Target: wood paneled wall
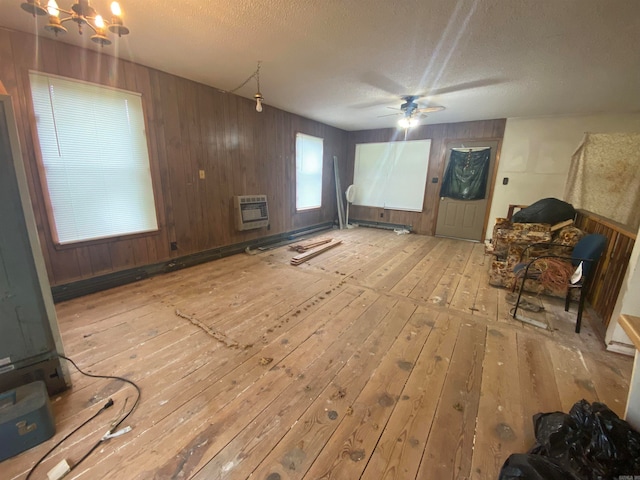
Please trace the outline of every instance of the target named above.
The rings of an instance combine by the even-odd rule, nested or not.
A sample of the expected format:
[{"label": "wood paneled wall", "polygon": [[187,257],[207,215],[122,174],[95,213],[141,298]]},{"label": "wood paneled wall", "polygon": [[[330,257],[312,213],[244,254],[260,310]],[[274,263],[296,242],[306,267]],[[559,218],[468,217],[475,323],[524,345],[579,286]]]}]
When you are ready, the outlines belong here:
[{"label": "wood paneled wall", "polygon": [[[0,76],[13,100],[34,211],[51,285],[60,285],[131,268],[166,261],[172,258],[332,221],[337,214],[333,172],[333,156],[337,155],[343,167],[342,178],[346,175],[347,132],[267,106],[258,114],[253,101],[137,64],[49,39],[0,28]],[[158,233],[92,242],[74,246],[58,247],[53,243],[45,206],[45,198],[36,158],[39,154],[29,87],[28,70],[34,70],[120,88],[141,93],[146,118],[148,141],[160,229]],[[300,213],[295,212],[295,135],[297,131],[324,138],[323,196],[321,209]],[[232,197],[237,194],[267,194],[269,200],[270,228],[244,232],[235,231],[232,214]],[[170,250],[170,242],[177,242],[178,251]],[[205,170],[205,180],[199,180],[199,170]]]},{"label": "wood paneled wall", "polygon": [[[358,206],[350,206],[350,217],[355,219],[403,225],[411,225],[414,231],[421,234],[434,235],[436,226],[437,212],[439,201],[440,182],[443,176],[447,143],[454,140],[459,141],[498,140],[500,146],[504,134],[506,119],[493,120],[446,124],[427,125],[415,128],[408,133],[407,140],[431,139],[431,146],[424,203],[422,212],[410,212]],[[398,141],[404,139],[404,132],[396,129],[380,129],[366,131],[350,132],[348,139],[347,172],[347,185],[353,182],[353,174],[355,158],[355,144],[364,143]],[[438,178],[438,183],[432,183],[432,178]],[[493,171],[497,172],[497,164]]]},{"label": "wood paneled wall", "polygon": [[609,325],[613,311],[617,302],[633,248],[637,239],[634,231],[619,223],[585,210],[577,210],[575,226],[588,233],[595,233],[605,235],[608,239],[606,249],[601,258],[593,275],[593,280],[589,287],[586,298],[602,320],[605,326]]},{"label": "wood paneled wall", "polygon": [[[57,41],[0,28],[0,77],[13,99],[30,191],[41,243],[51,284],[55,286],[132,268],[167,261],[173,258],[332,221],[337,215],[332,159],[335,154],[340,160],[342,185],[346,188],[353,180],[355,144],[399,140],[396,129],[347,132],[265,105],[262,114],[255,113],[254,102],[195,82],[91,50],[86,50]],[[160,229],[154,234],[112,239],[62,247],[54,245],[45,206],[45,195],[37,161],[38,150],[28,78],[29,69],[120,88],[141,93],[146,117],[148,142]],[[441,178],[444,166],[444,146],[448,140],[502,139],[506,120],[493,120],[419,127],[411,132],[408,139],[430,138],[432,142],[424,207],[421,213],[352,207],[351,218],[409,225],[418,233],[431,234],[435,232],[439,185],[430,183],[433,177]],[[295,135],[297,131],[324,138],[323,196],[321,209],[298,213],[295,209]],[[270,230],[236,232],[232,215],[232,196],[251,193],[266,194],[269,200]],[[205,170],[205,180],[199,180],[199,170]],[[170,250],[171,242],[177,242],[178,250]]]}]

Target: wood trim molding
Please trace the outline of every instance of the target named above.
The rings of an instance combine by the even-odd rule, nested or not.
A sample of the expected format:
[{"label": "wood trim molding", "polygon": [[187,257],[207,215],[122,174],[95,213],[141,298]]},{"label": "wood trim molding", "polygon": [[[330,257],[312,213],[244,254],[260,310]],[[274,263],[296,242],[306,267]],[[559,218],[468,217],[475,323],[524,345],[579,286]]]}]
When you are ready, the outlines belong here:
[{"label": "wood trim molding", "polygon": [[621,314],[620,318],[619,323],[630,339],[638,351],[640,349],[640,317],[627,314]]}]

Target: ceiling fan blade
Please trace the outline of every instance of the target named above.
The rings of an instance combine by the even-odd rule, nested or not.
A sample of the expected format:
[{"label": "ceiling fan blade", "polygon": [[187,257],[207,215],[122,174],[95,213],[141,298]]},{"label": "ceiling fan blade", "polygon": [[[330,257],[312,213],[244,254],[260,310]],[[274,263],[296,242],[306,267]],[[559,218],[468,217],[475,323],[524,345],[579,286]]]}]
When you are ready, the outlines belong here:
[{"label": "ceiling fan blade", "polygon": [[406,91],[405,87],[399,84],[392,79],[378,72],[368,71],[370,72],[364,72],[361,76],[361,80],[365,83],[384,91],[396,97],[398,96],[400,92]]},{"label": "ceiling fan blade", "polygon": [[418,108],[418,111],[421,113],[431,113],[441,111],[445,109],[445,107],[441,106],[432,106],[430,107]]},{"label": "ceiling fan blade", "polygon": [[389,103],[391,103],[391,101],[386,101],[383,99],[375,99],[377,100],[373,100],[356,104],[350,105],[350,108],[359,109],[365,109],[374,107],[378,107],[382,104]]},{"label": "ceiling fan blade", "polygon": [[503,79],[496,78],[488,79],[476,80],[453,85],[446,87],[432,89],[425,91],[423,97],[427,97],[446,94],[451,93],[478,88],[489,86],[505,82]]},{"label": "ceiling fan blade", "polygon": [[[429,89],[410,94],[403,94],[409,90],[405,86],[401,85],[392,79],[378,72],[369,71],[360,75],[360,80],[364,83],[392,95],[389,99],[383,98],[350,106],[353,108],[370,108],[394,102],[399,97],[403,100],[411,96],[415,101],[422,98],[441,95],[490,86],[506,82],[505,78],[490,78],[470,81],[452,85],[446,87]],[[438,110],[430,110],[433,112]]]},{"label": "ceiling fan blade", "polygon": [[403,112],[396,112],[398,113],[394,113],[382,115],[378,116],[378,118],[386,117],[391,116],[403,115]]}]

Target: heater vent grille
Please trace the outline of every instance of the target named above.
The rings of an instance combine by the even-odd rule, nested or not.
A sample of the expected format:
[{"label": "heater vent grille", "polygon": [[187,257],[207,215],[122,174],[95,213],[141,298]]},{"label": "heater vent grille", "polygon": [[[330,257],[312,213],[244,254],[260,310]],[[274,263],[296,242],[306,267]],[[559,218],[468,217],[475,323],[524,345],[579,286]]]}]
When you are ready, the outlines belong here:
[{"label": "heater vent grille", "polygon": [[266,227],[269,223],[268,207],[266,195],[245,195],[234,197],[234,204],[236,228],[241,231]]}]

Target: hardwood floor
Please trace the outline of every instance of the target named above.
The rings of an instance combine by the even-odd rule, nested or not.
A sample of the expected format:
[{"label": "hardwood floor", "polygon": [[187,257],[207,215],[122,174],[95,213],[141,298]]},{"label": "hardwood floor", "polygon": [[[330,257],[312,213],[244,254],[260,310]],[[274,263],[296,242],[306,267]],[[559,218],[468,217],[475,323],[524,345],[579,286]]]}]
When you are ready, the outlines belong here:
[{"label": "hardwood floor", "polygon": [[[285,246],[253,255],[238,255],[59,304],[57,310],[67,355],[92,374],[120,375],[135,381],[142,390],[141,403],[125,424],[134,430],[104,443],[67,478],[96,479],[323,479],[495,479],[508,454],[526,451],[534,442],[531,415],[541,411],[568,410],[576,400],[603,401],[618,414],[623,415],[633,359],[605,352],[592,315],[586,314],[581,335],[573,334],[575,311],[566,314],[559,299],[534,299],[546,308],[535,317],[551,326],[546,331],[511,319],[506,291],[487,286],[488,261],[481,244],[362,228],[322,233],[344,243],[297,267],[288,264],[295,254]],[[63,458],[74,464],[105,432],[115,417],[135,399],[134,390],[118,381],[89,378],[73,372],[73,388],[52,400],[58,431],[52,440],[2,463],[3,478],[21,478],[51,446],[113,398],[116,405],[71,438],[35,471],[33,478],[41,478]],[[209,333],[193,324],[189,318],[207,325]]]}]

